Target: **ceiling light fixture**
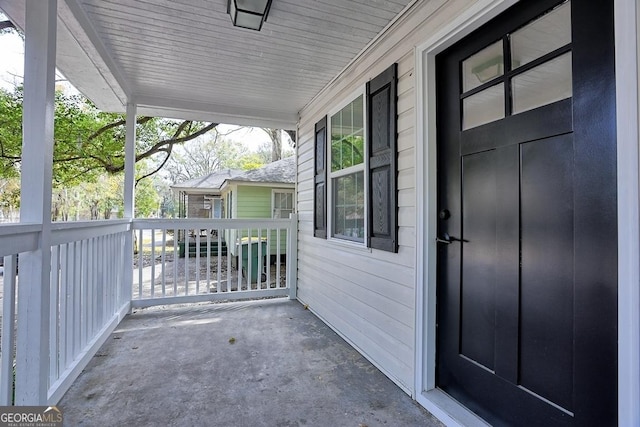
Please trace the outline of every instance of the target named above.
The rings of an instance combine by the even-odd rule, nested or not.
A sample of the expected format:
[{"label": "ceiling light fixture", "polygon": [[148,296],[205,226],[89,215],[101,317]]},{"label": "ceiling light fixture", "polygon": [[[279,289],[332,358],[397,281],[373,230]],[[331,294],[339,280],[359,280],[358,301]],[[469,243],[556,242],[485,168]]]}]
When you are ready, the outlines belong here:
[{"label": "ceiling light fixture", "polygon": [[233,25],[238,27],[260,31],[262,27],[263,22],[265,22],[271,6],[272,0],[228,0],[228,13],[230,14]]}]

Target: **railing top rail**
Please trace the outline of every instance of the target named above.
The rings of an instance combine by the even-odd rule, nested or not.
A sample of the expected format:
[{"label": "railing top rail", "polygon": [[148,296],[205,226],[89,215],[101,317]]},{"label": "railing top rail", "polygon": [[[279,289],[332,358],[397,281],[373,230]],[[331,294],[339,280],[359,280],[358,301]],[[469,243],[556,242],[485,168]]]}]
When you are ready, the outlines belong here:
[{"label": "railing top rail", "polygon": [[52,231],[57,231],[73,229],[75,230],[80,229],[98,229],[104,227],[110,227],[116,225],[128,224],[132,221],[128,219],[111,219],[107,220],[102,220],[80,221],[70,221],[52,222],[51,227]]},{"label": "railing top rail", "polygon": [[68,222],[52,223],[52,245],[57,245],[106,235],[129,231],[131,228],[131,221],[126,219],[122,220],[102,220],[96,221]]},{"label": "railing top rail", "polygon": [[2,223],[0,226],[0,237],[10,235],[29,233],[40,232],[42,228],[41,224],[29,223]]},{"label": "railing top rail", "polygon": [[268,218],[248,219],[217,219],[196,218],[192,219],[134,219],[132,225],[132,229],[186,229],[190,228],[213,229],[222,229],[255,228],[287,228],[291,223],[291,219],[272,219]]},{"label": "railing top rail", "polygon": [[38,248],[38,244],[40,233],[43,227],[39,224],[17,224],[4,224],[0,226],[0,257],[19,253],[34,250]]}]

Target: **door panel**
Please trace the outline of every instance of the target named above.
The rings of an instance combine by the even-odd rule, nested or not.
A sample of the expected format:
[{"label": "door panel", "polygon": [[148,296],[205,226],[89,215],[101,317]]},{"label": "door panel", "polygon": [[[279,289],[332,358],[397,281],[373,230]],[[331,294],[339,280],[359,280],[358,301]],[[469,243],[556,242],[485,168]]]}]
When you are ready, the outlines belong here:
[{"label": "door panel", "polygon": [[[523,1],[437,57],[438,210],[451,212],[437,220],[440,243],[438,250],[437,293],[437,386],[495,425],[616,425],[616,319],[617,290],[616,261],[615,103],[612,8],[608,2]],[[570,11],[571,28],[563,32],[563,39],[528,62],[510,60],[511,34],[552,10],[557,13],[559,4],[565,18]],[[558,58],[571,58],[570,72],[571,90],[558,97],[533,98],[530,111],[519,112],[514,104],[512,85],[521,83]],[[484,116],[478,95],[495,86],[504,89],[504,115]],[[462,83],[474,76],[460,76],[465,71],[477,74],[478,81],[464,89]],[[503,46],[503,53],[486,54],[488,46]],[[487,122],[465,128],[465,110],[473,123]],[[530,84],[545,85],[544,75]],[[492,69],[500,59],[504,68]],[[586,28],[599,28],[589,36]]]},{"label": "door panel", "polygon": [[463,221],[464,239],[474,243],[463,245],[463,250],[461,310],[460,353],[490,370],[494,370],[495,290],[496,267],[494,261],[496,257],[496,202],[497,194],[496,183],[495,150],[464,156],[462,160],[462,173],[464,177],[464,184],[462,193],[463,205]]},{"label": "door panel", "polygon": [[573,147],[571,134],[545,140],[521,144],[521,228],[520,333],[520,384],[524,387],[570,411],[572,407],[571,399],[573,368],[573,282],[574,260],[573,219],[574,213],[573,198]]}]

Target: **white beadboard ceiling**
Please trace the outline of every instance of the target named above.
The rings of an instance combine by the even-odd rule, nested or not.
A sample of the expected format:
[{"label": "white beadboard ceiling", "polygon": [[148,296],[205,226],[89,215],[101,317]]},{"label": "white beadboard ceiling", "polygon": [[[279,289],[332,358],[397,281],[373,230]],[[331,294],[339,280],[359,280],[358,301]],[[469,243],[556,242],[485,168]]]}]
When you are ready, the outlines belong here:
[{"label": "white beadboard ceiling", "polygon": [[[247,125],[294,128],[298,112],[336,76],[414,0],[274,0],[267,21],[260,32],[233,27],[227,12],[227,0],[58,0],[58,42],[57,67],[74,85],[104,110],[123,112],[128,98],[139,105],[138,112],[142,114]],[[0,0],[0,7],[19,26],[24,26],[24,0]]]}]

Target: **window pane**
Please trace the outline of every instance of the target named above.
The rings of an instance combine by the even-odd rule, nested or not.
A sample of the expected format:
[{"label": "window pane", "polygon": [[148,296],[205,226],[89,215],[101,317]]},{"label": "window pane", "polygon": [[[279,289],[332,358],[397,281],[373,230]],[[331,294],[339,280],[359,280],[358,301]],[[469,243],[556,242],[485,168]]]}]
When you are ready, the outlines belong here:
[{"label": "window pane", "polygon": [[511,36],[512,70],[530,62],[571,42],[571,12],[570,1],[559,6],[543,16],[515,32]]},{"label": "window pane", "polygon": [[362,171],[333,179],[334,206],[333,235],[357,241],[364,241],[364,174]]},{"label": "window pane", "polygon": [[569,52],[517,76],[513,78],[512,82],[513,96],[513,113],[515,114],[526,111],[564,99],[572,97],[572,82],[571,53]]},{"label": "window pane", "polygon": [[342,162],[342,158],[341,143],[343,137],[342,130],[342,111],[340,111],[331,117],[331,170],[334,171],[341,169]]},{"label": "window pane", "polygon": [[463,100],[463,130],[465,130],[500,119],[505,118],[504,103],[504,84],[502,83],[486,89]]},{"label": "window pane", "polygon": [[363,97],[359,96],[355,100],[331,117],[331,133],[332,137],[331,154],[331,171],[335,172],[364,162],[363,125]]},{"label": "window pane", "polygon": [[462,63],[463,73],[463,92],[466,92],[504,74],[504,63],[503,42],[500,40],[468,58]]}]

